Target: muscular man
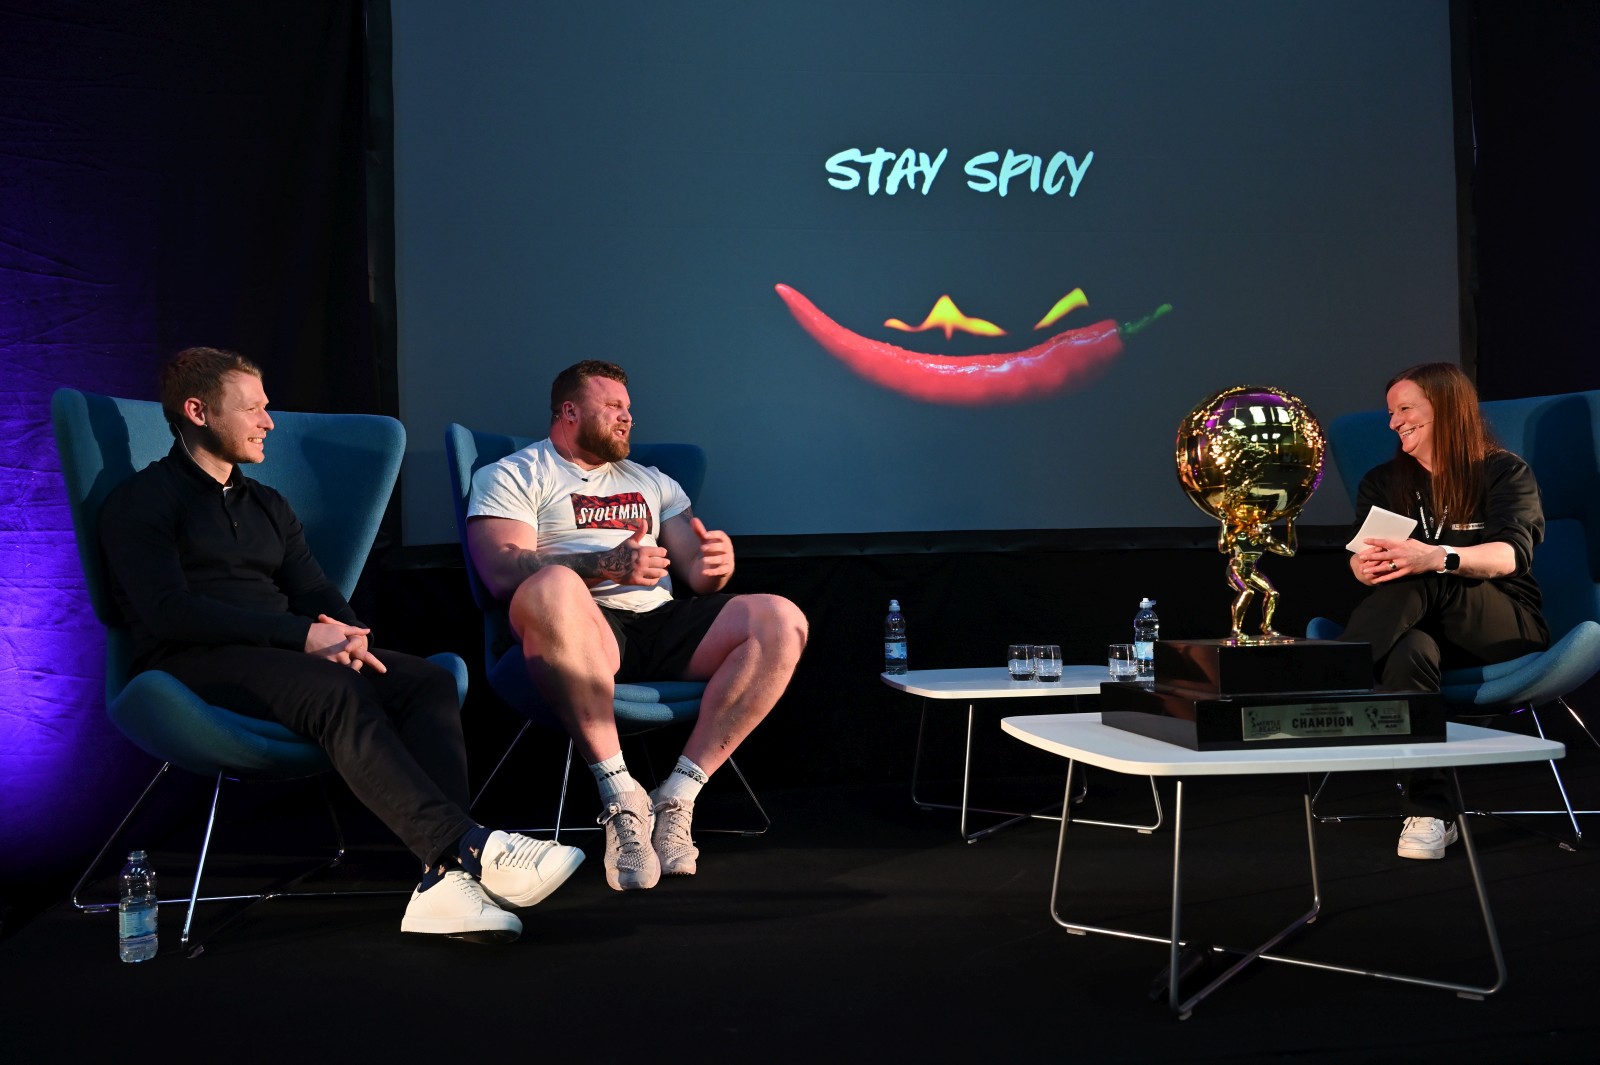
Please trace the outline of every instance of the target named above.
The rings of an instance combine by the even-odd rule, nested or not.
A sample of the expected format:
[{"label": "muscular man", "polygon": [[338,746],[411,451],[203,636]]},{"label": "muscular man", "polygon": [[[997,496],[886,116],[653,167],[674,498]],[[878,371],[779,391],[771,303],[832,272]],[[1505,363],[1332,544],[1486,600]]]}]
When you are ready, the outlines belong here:
[{"label": "muscular man", "polygon": [[[614,364],[590,360],[562,370],[552,385],[550,436],[476,473],[468,511],[469,557],[492,595],[505,602],[533,683],[562,720],[598,782],[606,837],[606,881],[616,890],[652,888],[662,876],[695,874],[698,854],[690,833],[694,802],[705,782],[770,711],[785,689],[807,640],[807,622],[797,606],[777,595],[721,593],[736,568],[733,546],[726,533],[706,529],[680,486],[660,471],[628,461],[632,423],[626,374]],[[705,680],[700,714],[676,766],[654,793],[646,793],[629,774],[622,757],[613,709],[614,682],[648,678]],[[696,597],[673,599],[669,563]]]},{"label": "muscular man", "polygon": [[351,789],[421,860],[425,872],[403,915],[401,931],[473,939],[514,940],[521,932],[520,918],[501,907],[532,906],[565,881],[584,857],[578,849],[485,828],[469,818],[466,757],[455,681],[447,671],[421,658],[372,648],[370,634],[309,552],[299,520],[281,494],[244,476],[241,466],[262,461],[272,422],[258,367],[235,353],[194,347],[177,354],[162,373],[162,406],[175,440],[170,453],[118,486],[104,504],[99,528],[117,602],[132,629],[136,670],[159,669],[173,675],[202,698],[238,713],[277,721],[320,744]]}]

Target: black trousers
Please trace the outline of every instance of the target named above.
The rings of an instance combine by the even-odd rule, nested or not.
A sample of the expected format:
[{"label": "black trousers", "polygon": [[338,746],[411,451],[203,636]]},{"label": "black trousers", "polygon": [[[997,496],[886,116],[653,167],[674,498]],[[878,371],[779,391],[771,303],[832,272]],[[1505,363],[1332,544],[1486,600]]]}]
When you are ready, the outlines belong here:
[{"label": "black trousers", "polygon": [[466,754],[455,681],[448,671],[426,660],[397,652],[372,649],[387,670],[386,674],[366,667],[359,672],[300,651],[234,645],[188,648],[152,666],[172,674],[207,701],[240,714],[278,722],[320,745],[354,794],[426,865],[435,864],[474,823],[466,812],[469,801]]},{"label": "black trousers", "polygon": [[1493,581],[1464,579],[1445,574],[1428,574],[1376,586],[1356,608],[1341,640],[1370,642],[1378,682],[1387,687],[1406,690],[1439,690],[1442,668],[1506,661],[1546,647],[1547,636],[1540,618],[1504,593]]},{"label": "black trousers", "polygon": [[[1540,618],[1504,593],[1493,581],[1465,579],[1448,574],[1427,574],[1375,586],[1353,613],[1341,640],[1371,643],[1375,676],[1379,684],[1391,689],[1438,691],[1443,669],[1508,660],[1547,647],[1548,639]],[[1406,810],[1413,815],[1453,818],[1457,804],[1444,771],[1431,770],[1401,774]]]}]

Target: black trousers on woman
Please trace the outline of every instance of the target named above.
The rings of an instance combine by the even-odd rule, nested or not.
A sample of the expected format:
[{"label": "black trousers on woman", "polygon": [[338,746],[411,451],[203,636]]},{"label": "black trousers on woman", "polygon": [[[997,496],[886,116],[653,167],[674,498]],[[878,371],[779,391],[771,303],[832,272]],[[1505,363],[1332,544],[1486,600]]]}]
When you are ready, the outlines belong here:
[{"label": "black trousers on woman", "polygon": [[[1501,591],[1493,581],[1457,577],[1449,574],[1426,574],[1375,586],[1354,611],[1341,640],[1371,643],[1375,676],[1381,686],[1397,690],[1439,691],[1443,669],[1505,661],[1545,648],[1548,640],[1540,617]],[[1448,788],[1448,776],[1438,769],[1401,774],[1407,812],[1414,816],[1453,818],[1458,804]]]},{"label": "black trousers on woman", "polygon": [[373,648],[373,655],[388,668],[384,674],[365,666],[360,672],[307,653],[283,649],[233,645],[191,647],[162,659],[152,667],[170,673],[208,702],[244,715],[276,721],[321,746],[352,791],[426,866],[436,863],[475,824],[466,812],[469,799],[466,753],[455,680],[448,671],[422,658]]}]

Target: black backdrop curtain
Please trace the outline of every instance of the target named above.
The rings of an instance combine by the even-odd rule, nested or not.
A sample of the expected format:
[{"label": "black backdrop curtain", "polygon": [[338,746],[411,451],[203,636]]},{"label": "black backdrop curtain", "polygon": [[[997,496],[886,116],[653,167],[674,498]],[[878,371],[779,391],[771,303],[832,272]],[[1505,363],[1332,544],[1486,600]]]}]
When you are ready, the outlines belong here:
[{"label": "black backdrop curtain", "polygon": [[139,398],[156,398],[156,369],[174,351],[196,343],[237,349],[262,364],[271,401],[280,409],[380,411],[393,361],[375,357],[367,270],[365,9],[360,0],[284,0],[218,3],[213,0],[59,0],[0,2],[0,382],[0,898],[0,903],[77,870],[156,767],[104,718],[102,633],[88,609],[49,429],[49,395],[61,386]]},{"label": "black backdrop curtain", "polygon": [[1600,99],[1600,4],[1562,0],[1458,0],[1451,6],[1456,37],[1458,133],[1462,155],[1464,186],[1461,239],[1469,260],[1462,280],[1464,341],[1474,344],[1478,387],[1485,398],[1510,398],[1600,388],[1600,324],[1590,312],[1598,282],[1594,250],[1600,237],[1600,199],[1594,195],[1596,151],[1590,130]]},{"label": "black backdrop curtain", "polygon": [[[25,292],[78,272],[92,278],[68,305],[21,307],[37,338],[68,328],[49,375],[56,382],[92,387],[109,377],[131,394],[154,397],[154,370],[171,352],[193,343],[234,348],[261,362],[275,407],[380,411],[385,373],[374,353],[369,310],[365,176],[366,48],[362,0],[299,0],[272,2],[58,0],[0,10],[0,53],[4,54],[5,181],[9,279]],[[117,369],[95,364],[100,351],[121,350]],[[74,329],[74,312],[92,320]]]}]

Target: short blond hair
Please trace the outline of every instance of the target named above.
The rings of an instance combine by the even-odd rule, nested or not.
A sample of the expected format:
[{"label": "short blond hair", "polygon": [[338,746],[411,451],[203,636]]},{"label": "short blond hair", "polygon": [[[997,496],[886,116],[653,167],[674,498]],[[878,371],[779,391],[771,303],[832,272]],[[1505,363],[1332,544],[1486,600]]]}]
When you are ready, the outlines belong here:
[{"label": "short blond hair", "polygon": [[208,347],[191,347],[176,354],[163,368],[161,374],[161,404],[170,430],[176,437],[185,419],[183,409],[185,401],[193,396],[209,406],[215,406],[220,402],[225,374],[236,372],[247,373],[259,379],[262,374],[258,366],[246,358],[234,352]]}]

